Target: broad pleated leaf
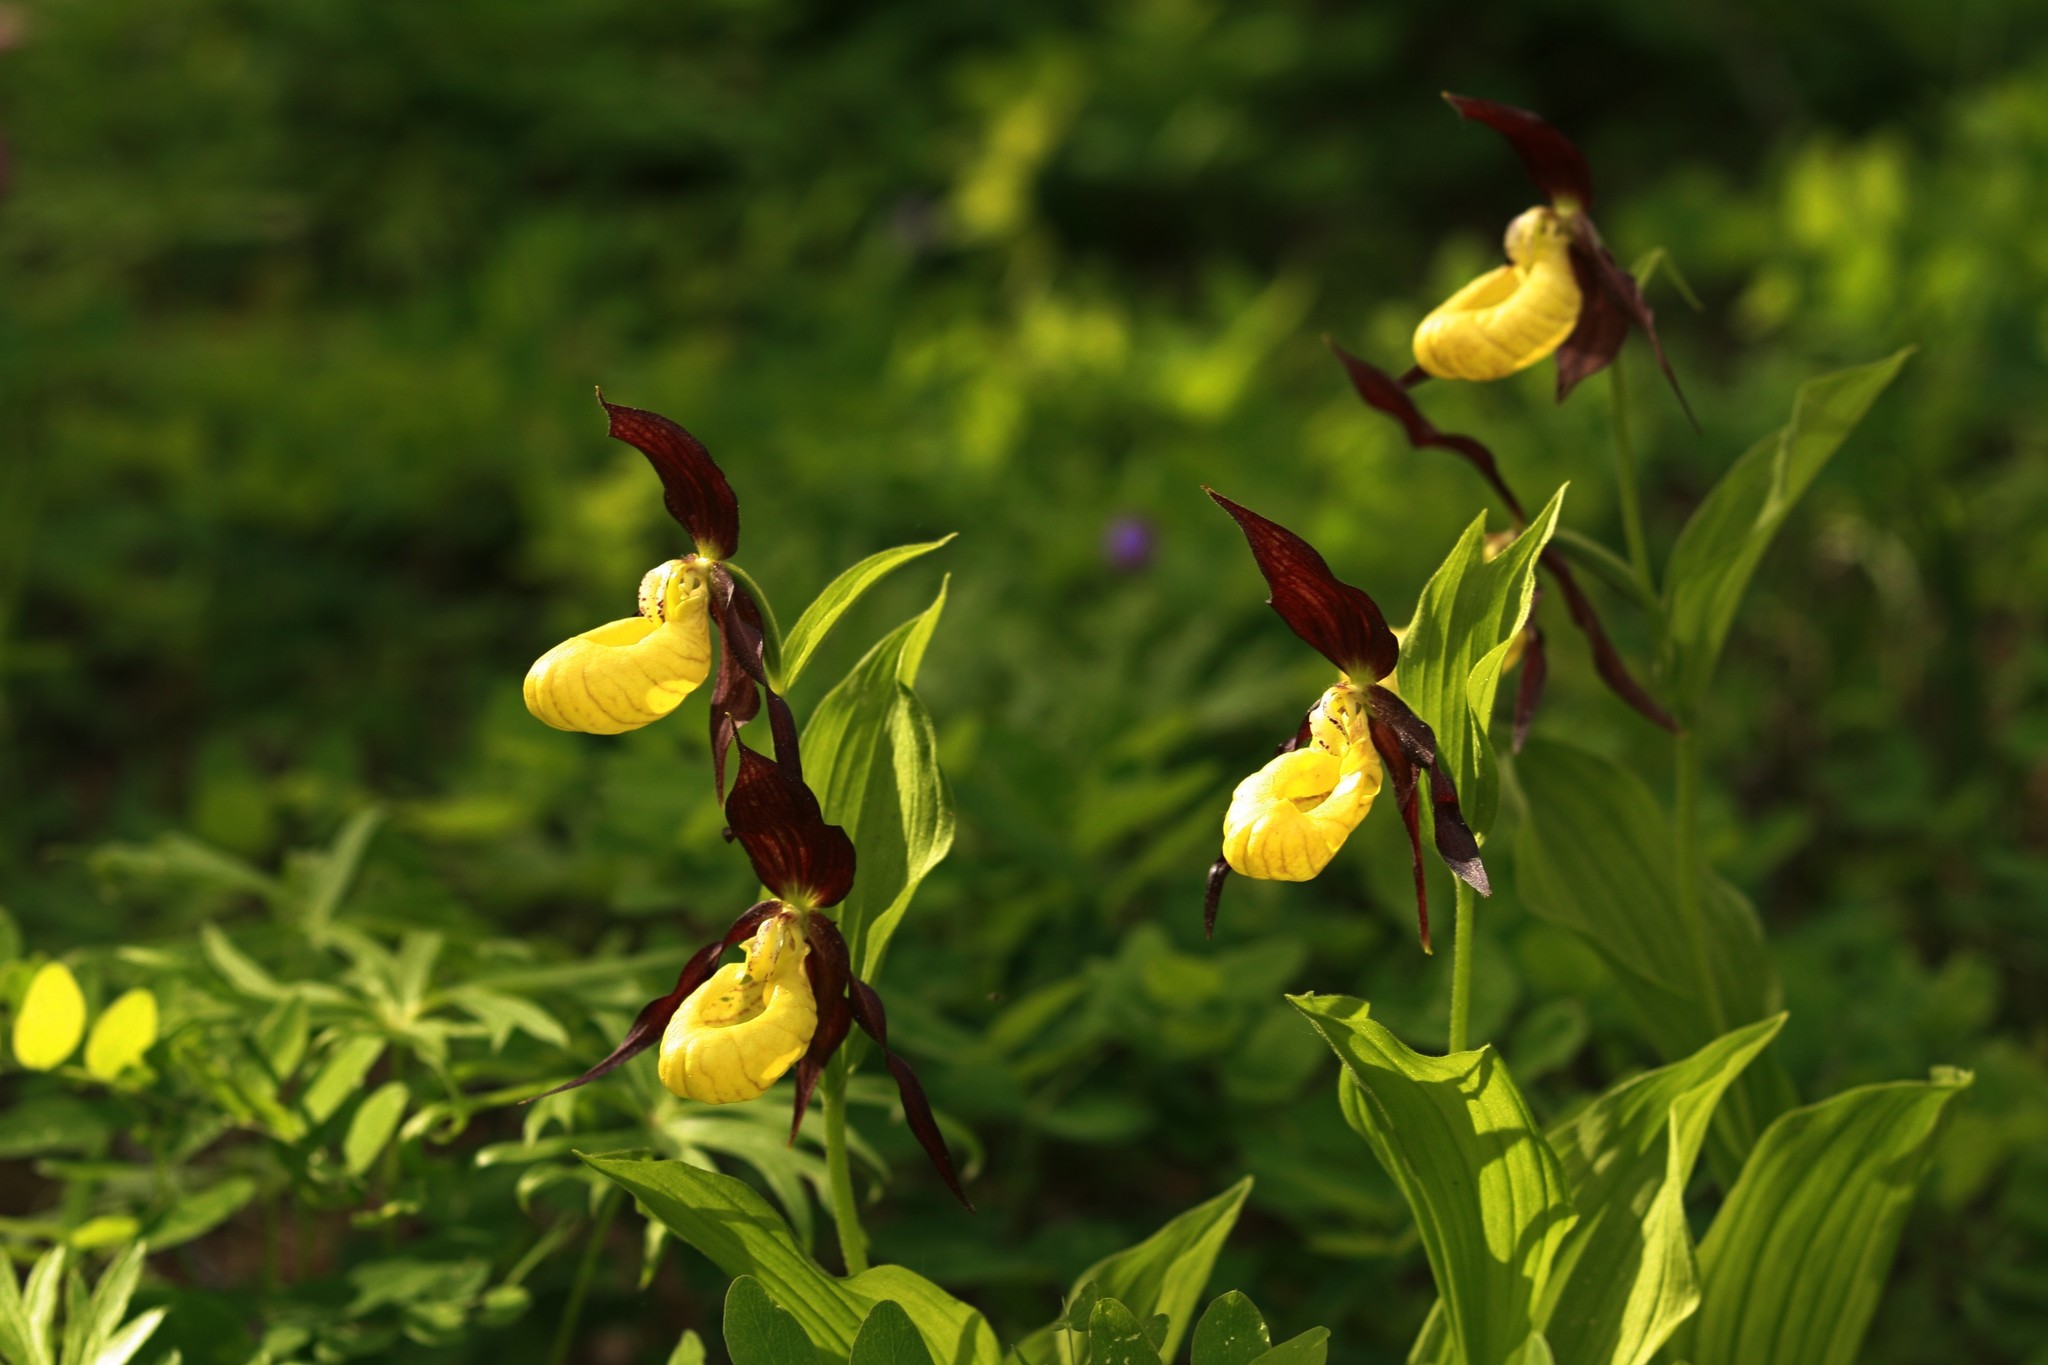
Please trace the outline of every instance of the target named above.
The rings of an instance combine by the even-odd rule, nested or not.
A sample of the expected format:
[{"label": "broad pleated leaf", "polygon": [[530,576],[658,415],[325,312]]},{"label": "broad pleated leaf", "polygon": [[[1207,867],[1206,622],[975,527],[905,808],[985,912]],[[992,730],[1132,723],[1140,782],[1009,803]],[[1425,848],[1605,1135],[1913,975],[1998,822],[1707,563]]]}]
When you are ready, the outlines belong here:
[{"label": "broad pleated leaf", "polygon": [[[1236,1222],[1253,1182],[1247,1177],[1221,1194],[1181,1214],[1144,1241],[1097,1263],[1076,1279],[1068,1300],[1075,1300],[1089,1286],[1101,1297],[1119,1300],[1140,1322],[1160,1313],[1168,1317],[1168,1328],[1158,1354],[1172,1360],[1192,1325],[1196,1309],[1222,1245]],[[1047,1326],[1016,1343],[1017,1354],[1029,1365],[1075,1365],[1074,1341],[1065,1332]]]},{"label": "broad pleated leaf", "polygon": [[1672,554],[1665,580],[1667,655],[1679,698],[1689,714],[1704,698],[1717,660],[1752,573],[1786,517],[1911,354],[1909,348],[1877,362],[1830,374],[1801,385],[1788,425],[1757,443],[1728,470],[1689,520]]},{"label": "broad pleated leaf", "polygon": [[1366,1003],[1346,996],[1289,996],[1345,1064],[1339,1091],[1347,1120],[1364,1138],[1410,1205],[1441,1298],[1454,1355],[1464,1365],[1521,1365],[1530,1360],[1544,1298],[1561,1243],[1576,1220],[1562,1164],[1538,1130],[1503,1062],[1490,1047],[1435,1058],[1414,1052],[1368,1016]]},{"label": "broad pleated leaf", "polygon": [[1455,784],[1467,824],[1482,840],[1498,809],[1499,775],[1489,731],[1504,659],[1527,621],[1533,599],[1537,563],[1557,524],[1565,491],[1561,487],[1520,536],[1489,563],[1485,557],[1486,516],[1476,518],[1425,586],[1403,641],[1396,690],[1434,730],[1440,759]]},{"label": "broad pleated leaf", "polygon": [[1927,1167],[1945,1110],[1972,1081],[1968,1073],[1938,1070],[1933,1080],[1866,1086],[1784,1115],[1765,1132],[1699,1249],[1703,1304],[1673,1350],[1695,1365],[1853,1365],[1883,1289],[1913,1199]]},{"label": "broad pleated leaf", "polygon": [[[1529,808],[1517,841],[1518,888],[1530,911],[1577,934],[1605,960],[1647,1039],[1667,1061],[1680,1061],[1714,1040],[1720,1032],[1703,990],[1680,913],[1675,882],[1676,855],[1669,815],[1638,777],[1610,760],[1562,743],[1532,740],[1516,762],[1515,773]],[[1776,1015],[1782,994],[1753,909],[1735,889],[1709,872],[1703,896],[1712,978],[1722,1017],[1731,1028]],[[1744,1072],[1716,1113],[1711,1138],[1716,1171],[1729,1182],[1765,1124],[1796,1101],[1782,1068],[1767,1058]]]},{"label": "broad pleated leaf", "polygon": [[937,759],[936,738],[929,714],[913,690],[919,667],[945,605],[945,585],[930,606],[879,641],[820,702],[806,726],[803,742],[809,780],[820,796],[828,818],[846,828],[860,852],[860,875],[838,914],[857,976],[870,982],[878,976],[887,945],[922,880],[948,854],[955,833],[951,798]]},{"label": "broad pleated leaf", "polygon": [[677,1161],[584,1156],[585,1163],[620,1185],[678,1237],[697,1249],[729,1276],[753,1275],[770,1296],[796,1319],[824,1362],[845,1365],[864,1320],[883,1299],[899,1304],[916,1327],[936,1365],[1000,1365],[1001,1355],[995,1336],[979,1313],[923,1278],[899,1266],[879,1266],[851,1279],[832,1276],[803,1251],[784,1219],[747,1183]]},{"label": "broad pleated leaf", "polygon": [[782,640],[776,690],[787,693],[840,618],[877,583],[900,566],[949,543],[955,536],[949,535],[933,541],[897,547],[871,555],[842,572],[813,600]]}]

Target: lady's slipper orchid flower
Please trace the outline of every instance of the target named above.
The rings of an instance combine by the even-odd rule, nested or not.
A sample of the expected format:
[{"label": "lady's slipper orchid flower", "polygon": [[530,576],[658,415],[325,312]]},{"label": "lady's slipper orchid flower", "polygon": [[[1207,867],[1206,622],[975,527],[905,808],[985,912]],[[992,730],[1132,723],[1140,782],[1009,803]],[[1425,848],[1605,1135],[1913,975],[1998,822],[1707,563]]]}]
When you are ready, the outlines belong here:
[{"label": "lady's slipper orchid flower", "polygon": [[1633,276],[1618,265],[1589,214],[1594,197],[1590,171],[1580,150],[1556,128],[1531,112],[1500,103],[1448,94],[1443,97],[1461,117],[1490,126],[1507,140],[1547,203],[1525,211],[1511,222],[1504,241],[1508,262],[1464,287],[1427,316],[1414,333],[1415,379],[1425,376],[1482,381],[1503,378],[1554,354],[1558,355],[1558,400],[1613,361],[1632,325],[1641,329],[1688,417],[1693,417],[1657,336],[1654,313]]},{"label": "lady's slipper orchid flower", "polygon": [[[1330,342],[1329,346],[1344,368],[1356,392],[1367,405],[1397,421],[1413,448],[1446,448],[1471,463],[1503,502],[1518,526],[1526,525],[1526,513],[1490,450],[1474,437],[1440,431],[1422,414],[1404,383]],[[1554,543],[1544,548],[1539,562],[1563,595],[1574,623],[1587,638],[1598,675],[1627,704],[1655,724],[1676,733],[1679,725],[1632,674],[1564,555]],[[1528,663],[1517,689],[1514,743],[1519,751],[1548,675],[1541,634],[1530,635]]]},{"label": "lady's slipper orchid flower", "polygon": [[1297,732],[1266,765],[1238,785],[1224,820],[1223,855],[1210,870],[1204,927],[1212,933],[1223,884],[1231,870],[1256,879],[1301,881],[1318,875],[1369,811],[1384,781],[1390,778],[1411,846],[1420,935],[1425,952],[1430,950],[1426,882],[1420,831],[1421,774],[1428,773],[1435,846],[1449,869],[1483,895],[1490,895],[1490,883],[1449,774],[1438,764],[1436,739],[1430,728],[1398,695],[1379,684],[1397,667],[1400,645],[1377,605],[1365,592],[1336,578],[1319,552],[1295,534],[1212,491],[1207,492],[1238,523],[1271,590],[1270,604],[1294,632],[1340,670],[1340,677],[1311,708]]},{"label": "lady's slipper orchid flower", "polygon": [[[843,828],[825,822],[817,797],[801,779],[792,742],[789,762],[764,758],[737,740],[740,764],[725,810],[731,835],[741,844],[772,898],[753,906],[687,961],[672,991],[644,1006],[614,1051],[579,1077],[545,1094],[575,1088],[603,1076],[658,1042],[658,1076],[676,1096],[709,1104],[755,1100],[785,1074],[796,1074],[793,1142],[824,1070],[857,1022],[878,1044],[898,1087],[907,1122],[948,1187],[970,1209],[923,1088],[907,1061],[888,1050],[886,1016],[878,994],[851,974],[847,944],[828,911],[852,890],[855,852]],[[745,961],[718,966],[724,951],[744,944]]]},{"label": "lady's slipper orchid flower", "polygon": [[736,494],[704,446],[681,426],[657,414],[609,403],[599,394],[608,417],[608,434],[641,450],[661,477],[667,511],[691,536],[696,552],[655,567],[644,576],[638,593],[638,614],[589,630],[551,649],[533,664],[524,682],[524,697],[531,714],[556,729],[611,735],[637,729],[666,715],[712,674],[710,628],[715,623],[723,641],[710,700],[715,783],[723,799],[725,759],[739,727],[757,714],[766,691],[780,751],[794,730],[785,706],[767,685],[761,609],[726,564],[739,548],[739,510]]}]

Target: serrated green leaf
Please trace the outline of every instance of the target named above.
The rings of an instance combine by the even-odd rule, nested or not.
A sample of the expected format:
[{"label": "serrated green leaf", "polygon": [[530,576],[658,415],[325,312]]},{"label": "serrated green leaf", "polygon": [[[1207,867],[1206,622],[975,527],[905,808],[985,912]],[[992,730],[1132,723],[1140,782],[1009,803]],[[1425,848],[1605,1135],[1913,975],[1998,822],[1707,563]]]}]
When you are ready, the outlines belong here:
[{"label": "serrated green leaf", "polygon": [[1702,1306],[1672,1349],[1697,1365],[1852,1365],[1882,1294],[1899,1238],[1949,1104],[1972,1082],[1967,1073],[1942,1073],[1930,1082],[1901,1082],[1859,1088],[1781,1116],[1763,1135],[1699,1249]]},{"label": "serrated green leaf", "polygon": [[392,1080],[385,1083],[363,1100],[351,1120],[342,1145],[345,1168],[358,1177],[369,1170],[394,1135],[410,1098],[409,1090],[403,1081]]},{"label": "serrated green leaf", "polygon": [[[1709,1044],[1718,1036],[1714,1010],[1701,999],[1702,988],[1677,900],[1675,844],[1669,814],[1633,772],[1605,758],[1562,743],[1532,740],[1516,760],[1515,775],[1528,809],[1516,843],[1519,892],[1534,914],[1573,932],[1605,960],[1644,1035],[1664,1059],[1676,1063]],[[1754,911],[1738,891],[1710,872],[1702,899],[1717,1004],[1732,1027],[1775,1016],[1783,999]],[[1768,1057],[1745,1070],[1717,1110],[1710,1138],[1715,1170],[1730,1182],[1763,1126],[1795,1101],[1790,1082],[1777,1062]]]},{"label": "serrated green leaf", "polygon": [[1001,1353],[994,1334],[978,1312],[901,1266],[879,1266],[851,1279],[831,1276],[801,1249],[786,1223],[758,1193],[741,1181],[676,1161],[582,1155],[583,1163],[619,1184],[674,1233],[731,1276],[752,1275],[794,1318],[830,1365],[846,1362],[860,1326],[878,1301],[889,1300],[903,1307],[938,1365],[1000,1365]]},{"label": "serrated green leaf", "polygon": [[1683,1061],[1636,1077],[1609,1091],[1548,1135],[1566,1173],[1580,1218],[1561,1249],[1548,1296],[1538,1315],[1552,1350],[1566,1360],[1594,1365],[1646,1365],[1698,1304],[1699,1286],[1683,1195],[1722,1094],[1777,1034],[1785,1018],[1779,1015],[1731,1032]]},{"label": "serrated green leaf", "polygon": [[733,1281],[726,1295],[723,1326],[724,1338],[732,1365],[816,1365],[819,1356],[796,1318],[775,1303],[758,1281],[744,1274]]},{"label": "serrated green leaf", "polygon": [[905,1310],[893,1301],[884,1300],[876,1304],[862,1325],[851,1350],[849,1365],[933,1365],[929,1350]]},{"label": "serrated green leaf", "polygon": [[[1171,1360],[1192,1325],[1195,1310],[1222,1245],[1235,1224],[1252,1185],[1249,1176],[1217,1196],[1177,1216],[1143,1242],[1100,1261],[1078,1277],[1068,1299],[1071,1303],[1091,1284],[1101,1298],[1118,1300],[1135,1315],[1167,1314],[1171,1325],[1158,1353]],[[1074,1344],[1057,1323],[1032,1333],[1015,1346],[1020,1357],[1033,1365],[1045,1362],[1075,1365]]]},{"label": "serrated green leaf", "polygon": [[1090,1365],[1160,1365],[1161,1356],[1138,1319],[1127,1306],[1113,1298],[1105,1297],[1096,1303],[1090,1317],[1088,1336]]},{"label": "serrated green leaf", "polygon": [[1665,578],[1667,668],[1684,714],[1691,715],[1705,696],[1723,644],[1754,569],[1789,513],[1911,354],[1910,347],[1882,360],[1817,378],[1800,386],[1789,423],[1739,457],[1695,511],[1675,546]]},{"label": "serrated green leaf", "polygon": [[1526,622],[1533,600],[1535,567],[1556,527],[1566,489],[1561,487],[1514,542],[1489,562],[1485,556],[1486,516],[1476,518],[1425,586],[1401,646],[1395,690],[1436,732],[1441,764],[1455,782],[1466,822],[1481,839],[1491,827],[1498,806],[1499,778],[1489,731],[1503,661]]},{"label": "serrated green leaf", "polygon": [[1270,1349],[1270,1337],[1262,1315],[1250,1299],[1241,1292],[1232,1290],[1212,1301],[1194,1330],[1190,1365],[1248,1365]]},{"label": "serrated green leaf", "polygon": [[869,589],[900,566],[949,543],[955,536],[950,534],[938,540],[892,548],[867,557],[841,573],[808,606],[782,641],[778,691],[788,692],[837,622]]},{"label": "serrated green leaf", "polygon": [[946,601],[945,584],[930,607],[883,638],[819,704],[805,728],[803,743],[807,779],[819,794],[826,818],[845,827],[861,854],[860,875],[838,914],[856,976],[872,981],[878,976],[887,944],[922,879],[947,855],[955,833],[951,799],[937,761],[935,736],[929,715],[913,690],[918,668]]},{"label": "serrated green leaf", "polygon": [[1368,1015],[1364,1002],[1341,996],[1288,997],[1337,1053],[1345,1068],[1339,1090],[1346,1119],[1364,1138],[1411,1206],[1445,1311],[1445,1327],[1461,1365],[1504,1365],[1524,1359],[1560,1246],[1576,1219],[1563,1169],[1539,1131],[1504,1065],[1490,1047],[1433,1058],[1412,1051]]},{"label": "serrated green leaf", "polygon": [[75,977],[64,963],[51,961],[40,967],[30,981],[13,1024],[12,1049],[18,1064],[31,1071],[49,1071],[64,1063],[77,1048],[85,1033],[86,1001]]}]

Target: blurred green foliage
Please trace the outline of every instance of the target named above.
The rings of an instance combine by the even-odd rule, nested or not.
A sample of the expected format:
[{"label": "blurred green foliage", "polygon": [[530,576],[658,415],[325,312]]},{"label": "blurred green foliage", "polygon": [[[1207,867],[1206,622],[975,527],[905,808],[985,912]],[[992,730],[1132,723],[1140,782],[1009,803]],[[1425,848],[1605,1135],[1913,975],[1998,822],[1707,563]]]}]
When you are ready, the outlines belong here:
[{"label": "blurred green foliage", "polygon": [[[1417,957],[1397,821],[1313,886],[1235,886],[1215,947],[1200,943],[1199,890],[1229,786],[1264,757],[1322,674],[1272,618],[1205,481],[1295,526],[1399,617],[1486,495],[1476,479],[1360,410],[1317,334],[1393,365],[1421,310],[1474,271],[1529,192],[1498,143],[1434,101],[1441,85],[1539,107],[1587,148],[1617,251],[1667,247],[1707,306],[1652,290],[1705,431],[1695,438],[1632,348],[1628,376],[1656,544],[1813,374],[1917,342],[1921,352],[1767,558],[1704,716],[1712,860],[1758,903],[1793,1017],[1775,1048],[1805,1099],[1950,1062],[1974,1069],[1865,1354],[1869,1362],[2038,1361],[2048,1331],[2048,622],[2048,15],[2004,1],[1643,6],[1551,0],[1492,12],[1157,0],[1113,6],[805,6],[789,0],[308,6],[171,0],[7,11],[0,106],[13,180],[0,219],[0,893],[37,951],[86,950],[95,1008],[132,983],[232,1030],[199,928],[216,920],[270,971],[351,977],[360,998],[533,966],[631,963],[524,1016],[437,1002],[493,1046],[492,1084],[571,1066],[750,891],[720,844],[697,718],[600,744],[545,731],[517,699],[525,664],[568,632],[624,612],[641,571],[679,548],[639,455],[605,440],[589,386],[684,421],[718,454],[744,502],[749,566],[788,617],[846,563],[950,531],[951,600],[920,677],[961,814],[958,841],[893,944],[885,982],[898,1032],[943,1112],[986,1144],[969,1221],[923,1173],[899,1124],[862,1122],[895,1180],[869,1220],[877,1251],[972,1298],[1008,1329],[1042,1322],[1075,1272],[1248,1171],[1260,1180],[1214,1283],[1249,1286],[1278,1323],[1326,1323],[1359,1359],[1395,1359],[1433,1299],[1405,1209],[1331,1102],[1332,1062],[1279,998],[1290,988],[1352,992],[1417,1046],[1440,1046],[1448,960]],[[499,1109],[440,1147],[424,1124],[381,1189],[427,1179],[447,1208],[312,1214],[270,1281],[286,1301],[449,1360],[541,1360],[575,1272],[503,1155],[546,1136]],[[1503,830],[1501,893],[1484,907],[1474,1036],[1497,1039],[1544,1121],[1648,1062],[1597,959],[1520,907]],[[319,1168],[279,1173],[234,1148],[168,1264],[182,1303],[159,1334],[196,1362],[247,1360],[260,1328],[249,1305],[283,1190],[353,1191],[398,1160],[348,1131]],[[1607,384],[1553,408],[1547,366],[1512,383],[1427,395],[1439,424],[1487,436],[1527,496],[1573,481],[1566,523],[1613,540]],[[119,1117],[9,1077],[0,1200],[9,1237],[76,1236],[118,1199]],[[588,1360],[658,1358],[685,1325],[713,1336],[722,1280],[681,1252],[641,1292],[630,1218],[596,1274]],[[1560,620],[1542,732],[1655,766],[1658,737],[1601,692]],[[350,893],[349,967],[273,930],[353,816],[388,806]],[[905,570],[825,648],[799,710],[934,587]],[[670,1150],[752,1151],[735,1114],[715,1143],[669,1130]],[[417,1216],[464,1234],[408,1250]],[[801,1205],[803,1149],[773,1192]],[[613,1081],[614,1118],[655,1103]],[[1641,628],[1610,601],[1610,626],[1639,652]]]}]

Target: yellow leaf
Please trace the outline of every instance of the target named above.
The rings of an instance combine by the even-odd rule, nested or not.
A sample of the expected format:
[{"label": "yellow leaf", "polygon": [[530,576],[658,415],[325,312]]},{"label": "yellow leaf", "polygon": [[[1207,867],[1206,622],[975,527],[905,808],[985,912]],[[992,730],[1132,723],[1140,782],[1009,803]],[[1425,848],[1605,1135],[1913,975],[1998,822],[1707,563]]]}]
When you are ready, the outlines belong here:
[{"label": "yellow leaf", "polygon": [[157,1039],[159,1018],[157,1002],[151,991],[138,988],[124,993],[107,1008],[93,1025],[85,1050],[85,1066],[89,1073],[100,1080],[111,1080],[130,1067],[136,1065]]},{"label": "yellow leaf", "polygon": [[48,1072],[64,1062],[76,1049],[85,1029],[86,1003],[72,972],[60,962],[50,962],[41,967],[32,979],[14,1024],[12,1043],[17,1061],[27,1069]]}]

